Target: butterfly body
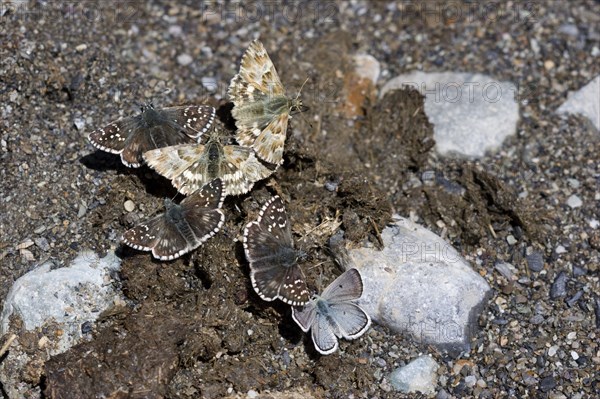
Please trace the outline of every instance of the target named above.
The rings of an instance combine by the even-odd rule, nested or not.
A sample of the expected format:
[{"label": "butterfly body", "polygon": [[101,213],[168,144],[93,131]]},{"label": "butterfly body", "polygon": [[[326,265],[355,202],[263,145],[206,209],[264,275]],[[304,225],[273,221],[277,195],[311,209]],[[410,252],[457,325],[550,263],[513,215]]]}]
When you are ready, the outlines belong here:
[{"label": "butterfly body", "polygon": [[120,154],[123,164],[130,167],[141,167],[143,153],[149,150],[185,143],[195,142],[213,123],[215,116],[215,108],[210,106],[185,106],[157,109],[151,104],[143,106],[141,114],[121,119],[91,133],[88,138],[94,147],[110,153]]},{"label": "butterfly body", "polygon": [[161,148],[144,153],[144,158],[148,164],[160,174],[171,180],[173,185],[183,194],[187,195],[192,193],[214,178],[219,178],[224,182],[225,195],[238,195],[248,192],[255,182],[267,177],[273,172],[258,160],[251,149],[236,145],[226,145],[227,133],[220,128],[214,128],[206,144],[185,144]]}]

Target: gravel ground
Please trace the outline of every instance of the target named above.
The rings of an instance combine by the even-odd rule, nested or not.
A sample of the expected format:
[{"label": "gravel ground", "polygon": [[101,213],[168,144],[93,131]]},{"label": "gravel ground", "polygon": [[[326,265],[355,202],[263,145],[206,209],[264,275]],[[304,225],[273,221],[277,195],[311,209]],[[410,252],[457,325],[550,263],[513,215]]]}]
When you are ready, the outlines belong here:
[{"label": "gravel ground", "polygon": [[[174,320],[180,303],[192,302],[193,288],[210,292],[200,303],[218,308],[228,280],[235,279],[235,291],[224,305],[240,320],[234,327],[217,326],[225,353],[211,349],[211,333],[194,348],[170,354],[178,365],[177,372],[159,383],[162,397],[222,397],[225,393],[306,386],[317,397],[400,397],[392,390],[386,374],[422,353],[432,353],[440,365],[438,397],[511,397],[592,398],[600,396],[599,300],[600,221],[600,136],[587,120],[576,117],[562,118],[553,113],[571,90],[577,90],[600,73],[600,3],[596,1],[502,3],[495,13],[486,2],[466,2],[460,14],[444,3],[428,2],[426,11],[406,2],[332,2],[256,3],[178,2],[75,3],[54,1],[15,5],[0,4],[0,140],[2,208],[0,226],[0,298],[4,298],[14,280],[48,258],[68,261],[84,248],[106,253],[124,230],[159,208],[166,190],[148,169],[127,170],[115,156],[94,151],[85,138],[87,133],[119,117],[137,112],[140,104],[152,99],[158,106],[202,102],[224,107],[226,89],[250,40],[261,37],[291,94],[310,76],[302,96],[311,109],[305,118],[294,118],[286,162],[276,175],[243,200],[242,210],[228,221],[228,232],[191,259],[168,266],[150,263],[145,255],[129,257],[123,270],[132,321],[114,315],[105,328],[145,330],[144,316],[161,305]],[[225,278],[216,266],[196,269],[212,256],[235,263],[238,255],[224,252],[249,215],[254,215],[270,189],[299,201],[290,211],[299,237],[321,222],[301,208],[319,201],[322,190],[301,194],[303,182],[324,182],[344,175],[352,199],[365,189],[375,196],[386,193],[393,210],[419,217],[419,222],[450,240],[492,287],[495,293],[480,319],[471,350],[456,359],[375,326],[362,341],[342,345],[344,351],[328,357],[316,356],[293,327],[284,307],[266,306],[248,293],[243,269],[236,267]],[[497,153],[476,161],[442,158],[429,151],[406,170],[351,164],[361,160],[361,122],[369,119],[370,104],[358,118],[340,112],[349,55],[366,52],[381,62],[380,86],[395,75],[413,70],[478,72],[514,82],[520,87],[521,115],[517,133]],[[482,202],[490,225],[461,223],[462,215],[472,207],[467,199],[457,211],[442,205],[443,189],[436,195],[423,188],[423,172],[433,170],[451,182],[490,181],[511,197],[503,204],[492,196],[471,197],[476,209]],[[390,212],[386,201],[363,201],[364,207],[344,214],[344,227],[351,228],[353,214],[384,225]],[[238,344],[234,335],[247,330],[247,323],[254,323],[255,337]],[[137,269],[154,272],[152,289],[141,283]],[[195,316],[173,323],[192,335]],[[112,345],[109,334],[99,330],[95,348]],[[47,367],[49,377],[61,363],[77,356],[68,353]],[[321,268],[329,282],[336,272],[330,259]],[[351,207],[341,199],[330,203],[346,211]],[[133,200],[136,210],[127,213],[123,204]],[[329,238],[325,235],[312,241],[317,248]],[[431,131],[426,120],[415,131]],[[258,368],[266,373],[242,374]],[[231,202],[228,209],[234,212],[238,204]]]}]

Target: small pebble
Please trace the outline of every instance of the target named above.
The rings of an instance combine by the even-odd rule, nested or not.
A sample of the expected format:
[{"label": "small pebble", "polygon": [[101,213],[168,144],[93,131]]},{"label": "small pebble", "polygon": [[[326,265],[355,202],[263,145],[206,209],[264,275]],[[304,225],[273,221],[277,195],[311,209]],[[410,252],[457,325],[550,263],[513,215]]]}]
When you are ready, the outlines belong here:
[{"label": "small pebble", "polygon": [[575,265],[573,267],[573,276],[575,277],[579,277],[587,275],[587,271],[585,268]]},{"label": "small pebble", "polygon": [[595,305],[594,307],[595,311],[596,325],[596,329],[600,329],[600,296],[596,295],[594,298]]},{"label": "small pebble", "polygon": [[577,337],[577,333],[574,331],[572,332],[571,332],[567,335],[567,339],[572,340],[573,340]]},{"label": "small pebble", "polygon": [[178,25],[170,25],[168,29],[169,34],[173,35],[174,36],[180,36],[182,33],[182,27]]},{"label": "small pebble", "polygon": [[534,271],[535,272],[539,272],[543,270],[544,264],[544,260],[543,255],[539,252],[535,251],[526,257],[527,264],[530,270]]},{"label": "small pebble", "polygon": [[547,376],[549,377],[544,377],[540,382],[540,390],[543,392],[547,392],[551,390],[556,386],[556,382],[552,376]]},{"label": "small pebble", "polygon": [[77,46],[76,45],[75,50],[78,52],[82,52],[86,50],[87,48],[87,44],[81,44]]},{"label": "small pebble", "polygon": [[510,245],[514,245],[518,242],[513,235],[508,235],[506,239],[508,244]]},{"label": "small pebble", "polygon": [[558,254],[562,254],[567,252],[566,248],[564,246],[560,245],[556,247],[555,252]]},{"label": "small pebble", "polygon": [[34,246],[34,241],[30,239],[28,239],[24,241],[16,246],[17,251],[18,250],[22,250],[31,247],[33,244]]},{"label": "small pebble", "polygon": [[26,261],[31,261],[35,260],[35,258],[32,252],[27,249],[22,249],[21,248],[20,253]]},{"label": "small pebble", "polygon": [[513,270],[515,270],[514,266],[512,264],[504,262],[500,262],[502,263],[498,263],[495,265],[495,269],[503,276],[508,280],[512,280],[514,274]]},{"label": "small pebble", "polygon": [[184,53],[177,56],[177,61],[180,65],[184,66],[188,66],[189,65],[193,62],[193,58],[188,54],[186,53]]},{"label": "small pebble", "polygon": [[135,209],[135,205],[133,201],[129,200],[128,200],[124,202],[124,207],[127,212],[131,212]]},{"label": "small pebble", "polygon": [[583,290],[581,290],[579,291],[569,299],[566,302],[569,307],[571,307],[575,306],[583,294]]},{"label": "small pebble", "polygon": [[572,360],[576,360],[579,359],[579,356],[577,352],[573,351],[571,351],[571,354],[570,352],[572,358],[574,359]]},{"label": "small pebble", "polygon": [[577,179],[569,178],[567,181],[570,187],[574,189],[578,189],[580,187],[580,183]]},{"label": "small pebble", "polygon": [[257,392],[253,390],[249,390],[247,393],[247,398],[249,399],[253,399],[258,398],[258,392]]},{"label": "small pebble", "polygon": [[80,131],[83,131],[85,127],[86,123],[84,119],[80,118],[75,118],[74,120],[74,124],[76,128]]},{"label": "small pebble", "polygon": [[568,280],[567,274],[562,270],[556,277],[551,287],[550,292],[550,299],[556,299],[562,297],[566,295],[566,287]]},{"label": "small pebble", "polygon": [[553,346],[551,346],[548,350],[548,356],[554,356],[557,352],[559,348],[559,346],[555,345]]},{"label": "small pebble", "polygon": [[87,212],[87,208],[84,204],[80,204],[78,210],[77,218],[82,218],[86,213]]},{"label": "small pebble", "polygon": [[466,377],[465,378],[465,383],[468,387],[472,387],[476,385],[477,381],[477,379],[475,376],[471,375]]},{"label": "small pebble", "polygon": [[330,181],[326,181],[328,182],[325,182],[324,186],[327,190],[331,192],[335,192],[337,189],[339,184],[336,182]]},{"label": "small pebble", "polygon": [[201,77],[201,82],[204,88],[212,92],[213,92],[217,91],[218,85],[217,79],[214,77]]},{"label": "small pebble", "polygon": [[50,246],[46,238],[44,237],[40,237],[35,239],[34,240],[37,247],[44,251],[48,251],[50,248]]},{"label": "small pebble", "polygon": [[572,195],[568,198],[567,203],[567,205],[573,209],[581,207],[583,203],[581,199],[576,195]]}]

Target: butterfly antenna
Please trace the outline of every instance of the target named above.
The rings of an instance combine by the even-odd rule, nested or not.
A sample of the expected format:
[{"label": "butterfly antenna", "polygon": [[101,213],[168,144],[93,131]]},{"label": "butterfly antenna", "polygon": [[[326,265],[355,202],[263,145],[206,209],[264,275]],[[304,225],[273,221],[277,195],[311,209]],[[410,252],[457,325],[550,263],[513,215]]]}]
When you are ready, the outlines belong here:
[{"label": "butterfly antenna", "polygon": [[309,81],[310,77],[307,77],[306,79],[301,86],[301,88],[299,90],[295,99],[296,103],[298,101],[303,88],[308,81]]}]

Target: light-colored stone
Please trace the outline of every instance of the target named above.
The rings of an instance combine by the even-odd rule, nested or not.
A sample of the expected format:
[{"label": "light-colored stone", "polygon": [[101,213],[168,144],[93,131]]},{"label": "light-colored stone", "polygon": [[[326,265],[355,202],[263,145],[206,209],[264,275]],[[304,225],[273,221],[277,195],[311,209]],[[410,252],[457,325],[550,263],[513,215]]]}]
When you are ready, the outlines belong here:
[{"label": "light-colored stone", "polygon": [[369,79],[374,84],[376,84],[378,80],[381,71],[380,64],[377,59],[370,55],[366,54],[357,54],[353,56],[353,60],[355,64],[355,73],[361,78]]},{"label": "light-colored stone", "polygon": [[439,367],[435,360],[429,356],[420,356],[406,365],[393,371],[390,376],[390,382],[395,389],[404,393],[415,393],[419,392],[426,395],[431,395],[435,393],[437,378],[436,373]]},{"label": "light-colored stone", "polygon": [[132,212],[135,208],[135,204],[134,202],[130,200],[126,200],[124,203],[124,209],[128,212]]},{"label": "light-colored stone", "polygon": [[519,118],[518,89],[512,82],[499,81],[489,76],[479,74],[447,72],[439,73],[427,73],[419,71],[399,76],[388,81],[381,90],[380,97],[389,91],[406,87],[413,87],[425,95],[425,112],[434,127],[434,136],[437,151],[444,155],[454,153],[469,157],[482,157],[486,152],[498,149],[507,137],[515,134]]},{"label": "light-colored stone", "polygon": [[[69,266],[55,268],[55,264],[51,262],[45,263],[15,281],[6,298],[0,318],[0,336],[9,333],[14,333],[17,337],[0,365],[0,380],[10,398],[34,397],[39,388],[30,386],[23,382],[22,375],[26,367],[28,373],[41,373],[44,363],[49,357],[63,352],[84,339],[81,329],[82,323],[95,321],[101,313],[116,303],[124,304],[123,300],[112,283],[112,272],[120,269],[120,261],[113,252],[102,258],[90,251],[83,251]],[[14,314],[22,321],[22,328],[27,331],[35,331],[40,336],[37,345],[40,350],[34,353],[21,345],[21,328],[11,328],[11,318]]]},{"label": "light-colored stone", "polygon": [[599,131],[600,129],[600,75],[599,75],[579,90],[569,94],[567,101],[560,106],[557,111],[560,114],[579,114],[590,120]]},{"label": "light-colored stone", "polygon": [[191,64],[193,61],[193,57],[186,53],[184,53],[177,56],[177,62],[182,66],[187,66]]},{"label": "light-colored stone", "polygon": [[450,245],[434,233],[406,219],[396,215],[394,224],[384,229],[381,235],[384,245],[383,251],[368,247],[348,250],[344,262],[348,267],[356,267],[363,277],[364,291],[359,303],[374,321],[394,331],[411,335],[418,341],[432,344],[455,355],[469,348],[469,337],[476,328],[478,312],[491,292],[489,285],[478,273],[474,272],[466,260]]},{"label": "light-colored stone", "polygon": [[582,206],[583,204],[582,200],[576,195],[572,195],[568,198],[567,203],[567,205],[571,208],[578,208]]}]

